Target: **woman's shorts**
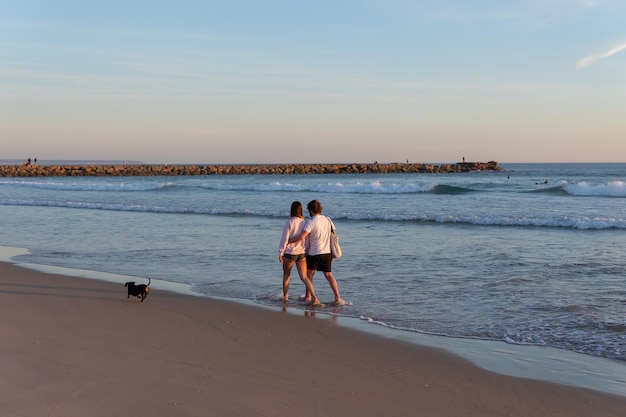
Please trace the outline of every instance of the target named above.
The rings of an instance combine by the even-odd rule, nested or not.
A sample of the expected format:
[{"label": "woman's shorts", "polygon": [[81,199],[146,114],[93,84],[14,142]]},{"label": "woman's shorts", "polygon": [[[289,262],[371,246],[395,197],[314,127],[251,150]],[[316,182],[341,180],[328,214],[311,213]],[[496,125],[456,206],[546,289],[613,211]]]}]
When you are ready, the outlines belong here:
[{"label": "woman's shorts", "polygon": [[325,272],[332,272],[331,268],[332,262],[332,256],[329,252],[328,254],[311,255],[307,255],[306,259],[307,261],[307,270],[315,270]]},{"label": "woman's shorts", "polygon": [[295,262],[306,259],[306,255],[304,254],[288,254],[284,253],[283,256],[283,258],[285,258]]}]

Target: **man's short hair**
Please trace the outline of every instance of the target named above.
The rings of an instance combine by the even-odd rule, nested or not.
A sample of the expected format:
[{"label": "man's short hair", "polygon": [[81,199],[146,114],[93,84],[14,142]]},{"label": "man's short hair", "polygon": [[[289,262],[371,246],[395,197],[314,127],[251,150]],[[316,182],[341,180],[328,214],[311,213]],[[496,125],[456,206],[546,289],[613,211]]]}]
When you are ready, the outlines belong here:
[{"label": "man's short hair", "polygon": [[321,214],[323,208],[321,203],[317,200],[312,200],[307,204],[307,208],[311,214]]}]

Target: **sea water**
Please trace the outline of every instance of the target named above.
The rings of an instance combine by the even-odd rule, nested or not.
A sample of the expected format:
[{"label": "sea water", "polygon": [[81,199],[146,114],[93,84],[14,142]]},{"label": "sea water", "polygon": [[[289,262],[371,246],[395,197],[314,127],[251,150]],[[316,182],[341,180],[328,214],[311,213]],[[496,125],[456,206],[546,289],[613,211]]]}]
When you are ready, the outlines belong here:
[{"label": "sea water", "polygon": [[[248,300],[269,306],[282,307],[281,292],[282,271],[276,247],[292,201],[319,200],[336,225],[344,255],[332,265],[346,306],[325,309],[322,313],[358,318],[365,322],[407,332],[504,343],[509,345],[544,346],[615,361],[621,367],[626,360],[626,164],[504,164],[505,172],[475,172],[459,174],[261,175],[178,177],[82,177],[0,178],[0,245],[25,248],[30,252],[14,259],[19,262],[91,270],[188,285],[197,294]],[[293,270],[289,307],[306,309],[295,300],[305,289]],[[334,298],[321,272],[313,281],[323,302]]]}]

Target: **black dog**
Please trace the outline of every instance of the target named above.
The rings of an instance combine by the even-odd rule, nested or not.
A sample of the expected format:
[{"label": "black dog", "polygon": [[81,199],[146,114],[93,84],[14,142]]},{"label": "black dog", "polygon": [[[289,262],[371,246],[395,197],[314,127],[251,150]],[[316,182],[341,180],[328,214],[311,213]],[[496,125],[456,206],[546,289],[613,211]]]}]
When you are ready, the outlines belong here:
[{"label": "black dog", "polygon": [[128,294],[127,299],[131,296],[135,296],[142,299],[141,300],[142,303],[149,293],[149,286],[151,281],[149,277],[149,281],[148,284],[135,285],[135,282],[126,282],[124,286],[128,288]]}]

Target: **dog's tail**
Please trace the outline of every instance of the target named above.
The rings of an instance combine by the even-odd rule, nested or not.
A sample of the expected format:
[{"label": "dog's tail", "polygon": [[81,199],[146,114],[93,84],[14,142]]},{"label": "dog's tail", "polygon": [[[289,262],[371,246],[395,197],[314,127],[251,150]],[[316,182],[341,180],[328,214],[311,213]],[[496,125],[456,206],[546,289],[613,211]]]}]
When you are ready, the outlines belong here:
[{"label": "dog's tail", "polygon": [[148,282],[146,285],[145,291],[147,295],[148,291],[149,293],[149,286],[151,282],[151,280],[152,279],[148,278],[149,281]]}]

